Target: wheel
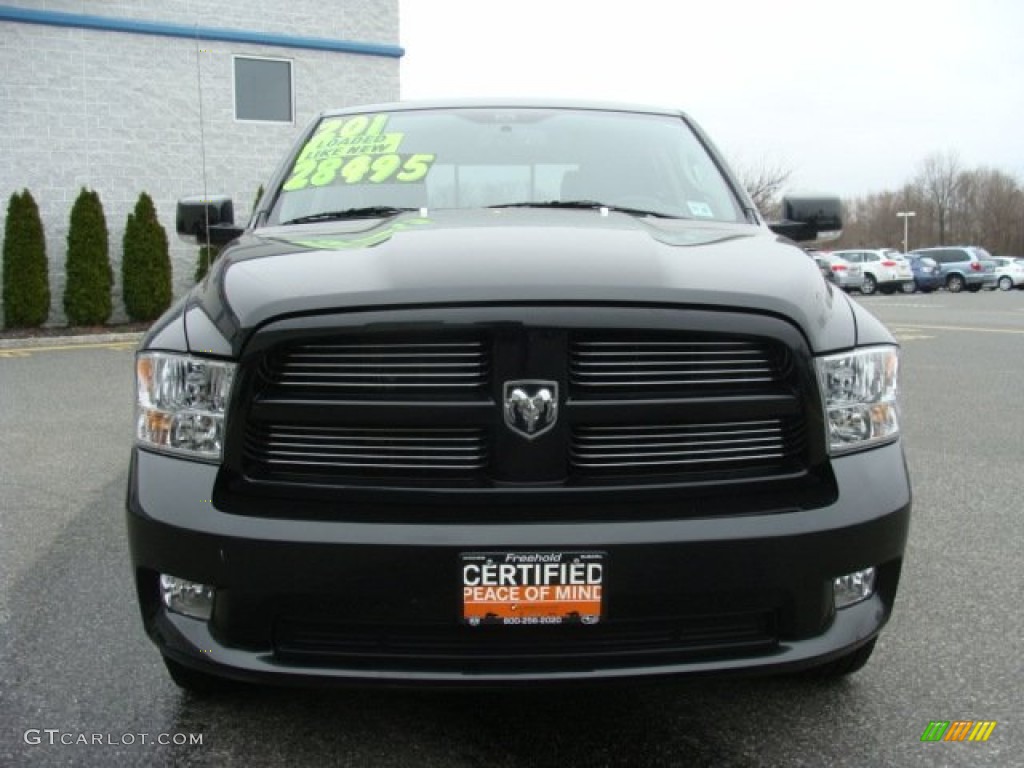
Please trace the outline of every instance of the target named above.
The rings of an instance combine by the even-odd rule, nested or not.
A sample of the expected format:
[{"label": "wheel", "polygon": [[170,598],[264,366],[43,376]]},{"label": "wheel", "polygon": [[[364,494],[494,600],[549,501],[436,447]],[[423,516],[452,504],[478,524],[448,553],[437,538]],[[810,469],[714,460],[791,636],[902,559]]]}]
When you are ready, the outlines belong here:
[{"label": "wheel", "polygon": [[877,283],[874,277],[869,274],[865,274],[863,283],[861,289],[861,293],[864,295],[871,295],[877,292]]},{"label": "wheel", "polygon": [[817,667],[812,668],[802,673],[803,677],[819,680],[835,680],[857,672],[865,666],[871,656],[877,641],[877,636],[864,645],[845,655]]},{"label": "wheel", "polygon": [[182,664],[164,656],[163,661],[171,678],[181,689],[198,696],[210,696],[238,690],[240,684],[228,679],[217,677]]},{"label": "wheel", "polygon": [[962,292],[965,287],[965,280],[961,275],[955,274],[951,274],[947,279],[946,287],[949,292],[956,293]]},{"label": "wheel", "polygon": [[906,282],[901,285],[901,289],[902,293],[907,294],[913,294],[916,289],[915,283],[911,282]]},{"label": "wheel", "polygon": [[1001,276],[998,281],[998,286],[1000,290],[1007,291],[1011,290],[1014,287],[1012,279],[1008,276]]}]

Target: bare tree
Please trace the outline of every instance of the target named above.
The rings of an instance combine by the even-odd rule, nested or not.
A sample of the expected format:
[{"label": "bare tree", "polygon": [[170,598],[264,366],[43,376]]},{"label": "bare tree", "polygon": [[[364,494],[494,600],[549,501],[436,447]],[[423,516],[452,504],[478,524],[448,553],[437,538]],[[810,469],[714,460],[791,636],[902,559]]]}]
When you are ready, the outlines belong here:
[{"label": "bare tree", "polygon": [[844,234],[834,247],[839,248],[898,246],[902,239],[903,225],[896,213],[911,211],[916,215],[908,221],[910,247],[923,247],[955,241],[965,244],[980,245],[997,255],[1024,255],[1024,186],[1019,178],[1001,171],[991,169],[961,170],[955,154],[930,155],[913,181],[906,183],[897,191],[883,191],[844,201]]},{"label": "bare tree", "polygon": [[950,208],[951,216],[947,230],[951,241],[959,243],[979,243],[985,235],[981,228],[979,203],[981,199],[985,182],[982,171],[961,171],[958,175],[955,187],[955,194]]},{"label": "bare tree", "polygon": [[[956,242],[982,246],[995,254],[1024,256],[1024,184],[1019,177],[990,168],[964,169],[956,152],[933,152],[924,158],[914,178],[895,190],[887,190],[844,200],[844,230],[841,239],[831,244],[831,248],[857,248],[900,247],[903,240],[903,221],[896,213],[913,211],[915,216],[907,220],[910,247],[925,247]],[[755,164],[734,163],[738,178],[748,191],[760,211],[769,218],[780,218],[779,199],[782,188],[790,179],[792,171],[783,164],[763,160]]]},{"label": "bare tree", "polygon": [[962,181],[959,155],[953,151],[931,153],[923,162],[918,177],[918,184],[926,199],[933,204],[938,224],[938,241],[940,245],[945,245],[951,215],[958,188]]},{"label": "bare tree", "polygon": [[780,193],[782,188],[788,181],[794,172],[780,163],[775,163],[763,159],[752,165],[739,163],[735,165],[739,180],[751,197],[758,210],[768,217],[777,217],[780,203]]},{"label": "bare tree", "polygon": [[835,248],[851,248],[860,247],[873,248],[898,246],[902,239],[902,227],[895,211],[901,210],[899,193],[886,191],[869,195],[865,197],[844,201],[844,226],[842,238],[836,243]]},{"label": "bare tree", "polygon": [[995,254],[1019,254],[1024,252],[1024,191],[1013,177],[998,170],[981,169],[972,173],[974,194],[971,207],[970,231],[969,242],[982,243]]}]

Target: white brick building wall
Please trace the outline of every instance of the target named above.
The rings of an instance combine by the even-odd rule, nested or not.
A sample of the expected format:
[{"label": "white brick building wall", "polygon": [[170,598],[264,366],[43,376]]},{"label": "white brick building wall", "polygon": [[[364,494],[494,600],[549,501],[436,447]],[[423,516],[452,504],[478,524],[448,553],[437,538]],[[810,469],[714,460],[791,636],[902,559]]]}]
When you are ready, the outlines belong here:
[{"label": "white brick building wall", "polygon": [[[398,0],[289,0],[134,0],[130,2],[46,1],[7,4],[27,9],[158,23],[364,43],[387,48],[383,56],[285,46],[181,38],[0,20],[0,198],[3,217],[11,194],[27,187],[39,205],[45,231],[51,278],[51,307],[48,324],[65,324],[63,305],[67,232],[71,207],[83,185],[99,191],[110,235],[110,255],[115,274],[113,322],[124,320],[120,279],[122,240],[126,218],[143,190],[153,198],[170,242],[176,298],[193,284],[197,249],[179,241],[174,232],[175,203],[179,197],[203,192],[198,85],[201,92],[208,192],[229,194],[235,202],[236,221],[247,221],[255,193],[302,129],[320,109],[399,99]],[[233,115],[233,54],[292,60],[294,124],[238,122]]]}]

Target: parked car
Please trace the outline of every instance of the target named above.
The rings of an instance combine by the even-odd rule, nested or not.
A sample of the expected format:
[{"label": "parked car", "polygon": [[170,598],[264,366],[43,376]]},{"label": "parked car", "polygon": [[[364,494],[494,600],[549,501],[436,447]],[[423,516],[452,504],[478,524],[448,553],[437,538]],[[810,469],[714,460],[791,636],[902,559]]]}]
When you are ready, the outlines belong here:
[{"label": "parked car", "polygon": [[1016,288],[1024,288],[1024,259],[1009,257],[991,257],[996,264],[996,283],[999,289],[1006,291]]},{"label": "parked car", "polygon": [[879,291],[885,293],[892,293],[897,290],[914,291],[914,278],[909,264],[902,254],[892,249],[850,249],[831,251],[832,255],[840,257],[850,263],[859,265],[863,272],[863,283],[859,291],[867,296]]},{"label": "parked car", "polygon": [[919,256],[911,253],[907,259],[913,273],[915,288],[924,293],[930,293],[944,286],[945,280],[941,273],[941,269],[936,261],[928,256]]},{"label": "parked car", "polygon": [[996,285],[995,263],[992,256],[983,248],[975,246],[944,246],[915,249],[912,255],[927,256],[935,260],[939,265],[946,289],[953,293],[964,291],[977,292],[987,287],[992,287]]},{"label": "parked car", "polygon": [[831,252],[820,252],[815,252],[815,257],[822,269],[828,272],[831,281],[844,290],[849,291],[862,289],[864,281],[864,274],[860,264],[853,264]]},{"label": "parked car", "polygon": [[809,253],[817,265],[824,279],[830,283],[837,285],[837,279],[831,270],[828,261],[812,253]]},{"label": "parked car", "polygon": [[677,109],[507,99],[350,107],[317,115],[278,166],[246,226],[235,226],[231,198],[206,194],[179,201],[176,229],[181,237],[224,246],[207,276],[151,327],[136,354],[136,419],[126,501],[132,575],[142,623],[178,685],[204,692],[226,679],[267,683],[497,686],[760,672],[843,676],[863,667],[893,610],[910,523],[911,489],[901,438],[899,345],[881,322],[840,290],[826,290],[817,266],[798,245],[842,228],[838,198],[785,199],[783,221],[768,225],[700,127]]}]

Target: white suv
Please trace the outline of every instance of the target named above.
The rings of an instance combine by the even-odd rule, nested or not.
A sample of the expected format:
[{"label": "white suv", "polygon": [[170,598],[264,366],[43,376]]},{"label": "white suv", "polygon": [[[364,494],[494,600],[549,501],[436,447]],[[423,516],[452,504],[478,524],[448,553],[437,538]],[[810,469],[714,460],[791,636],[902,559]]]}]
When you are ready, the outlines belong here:
[{"label": "white suv", "polygon": [[898,289],[906,293],[913,293],[915,289],[913,274],[910,265],[902,254],[893,249],[852,249],[832,251],[832,256],[838,256],[851,263],[860,265],[864,274],[863,284],[860,289],[862,294],[869,295],[879,291],[883,293],[892,293]]}]

